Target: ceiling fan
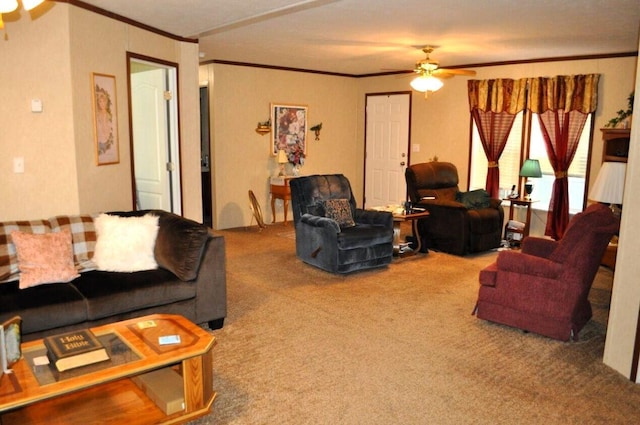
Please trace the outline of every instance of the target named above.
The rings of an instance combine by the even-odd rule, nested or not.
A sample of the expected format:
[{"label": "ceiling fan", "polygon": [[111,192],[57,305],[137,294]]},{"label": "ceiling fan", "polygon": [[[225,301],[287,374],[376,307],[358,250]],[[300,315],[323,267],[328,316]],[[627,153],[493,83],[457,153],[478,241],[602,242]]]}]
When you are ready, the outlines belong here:
[{"label": "ceiling fan", "polygon": [[430,54],[435,50],[430,46],[426,46],[421,49],[426,54],[426,58],[417,62],[413,70],[419,76],[412,80],[410,84],[413,89],[417,91],[424,92],[426,97],[429,91],[434,92],[440,89],[444,85],[440,78],[450,78],[456,75],[462,75],[473,76],[477,74],[474,70],[440,68],[438,62],[430,58]]}]

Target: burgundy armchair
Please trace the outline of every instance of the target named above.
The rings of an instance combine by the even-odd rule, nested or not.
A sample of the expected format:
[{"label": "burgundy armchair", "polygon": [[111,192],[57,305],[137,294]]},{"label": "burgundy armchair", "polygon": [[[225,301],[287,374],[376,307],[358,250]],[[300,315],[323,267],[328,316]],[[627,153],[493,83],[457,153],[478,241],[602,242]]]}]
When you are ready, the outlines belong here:
[{"label": "burgundy armchair", "polygon": [[593,204],[571,220],[562,238],[558,241],[535,237],[525,237],[520,251],[503,251],[498,254],[497,260],[481,271],[479,276],[480,288],[475,312],[478,318],[514,327],[564,341],[577,338],[579,332],[592,316],[591,306],[588,295],[608,243],[619,227],[619,221],[605,205]]}]

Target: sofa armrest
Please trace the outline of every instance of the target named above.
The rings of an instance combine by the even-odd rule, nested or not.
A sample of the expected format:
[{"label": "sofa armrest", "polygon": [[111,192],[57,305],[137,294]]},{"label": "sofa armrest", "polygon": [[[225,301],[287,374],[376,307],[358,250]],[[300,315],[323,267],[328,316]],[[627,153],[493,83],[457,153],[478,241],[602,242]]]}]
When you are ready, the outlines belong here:
[{"label": "sofa armrest", "polygon": [[195,310],[196,323],[200,323],[218,321],[225,318],[227,313],[226,265],[225,244],[224,236],[214,234],[210,229],[207,242],[206,242],[199,269],[197,278],[192,282],[196,287],[196,312]]}]

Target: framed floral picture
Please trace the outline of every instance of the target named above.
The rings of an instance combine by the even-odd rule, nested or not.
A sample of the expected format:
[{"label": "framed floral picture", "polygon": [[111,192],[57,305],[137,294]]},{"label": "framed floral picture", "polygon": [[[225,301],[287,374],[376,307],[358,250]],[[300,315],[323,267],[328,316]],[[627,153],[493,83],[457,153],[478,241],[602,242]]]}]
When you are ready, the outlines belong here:
[{"label": "framed floral picture", "polygon": [[277,104],[271,103],[271,120],[273,128],[272,135],[271,151],[272,155],[277,155],[279,150],[284,150],[290,163],[296,166],[303,165],[307,150],[307,126],[308,118],[307,114],[308,110],[307,106],[301,105],[295,105]]},{"label": "framed floral picture", "polygon": [[95,136],[94,141],[97,165],[103,165],[119,163],[119,149],[116,96],[117,96],[115,76],[93,73],[92,78],[93,111],[94,125],[94,132]]}]

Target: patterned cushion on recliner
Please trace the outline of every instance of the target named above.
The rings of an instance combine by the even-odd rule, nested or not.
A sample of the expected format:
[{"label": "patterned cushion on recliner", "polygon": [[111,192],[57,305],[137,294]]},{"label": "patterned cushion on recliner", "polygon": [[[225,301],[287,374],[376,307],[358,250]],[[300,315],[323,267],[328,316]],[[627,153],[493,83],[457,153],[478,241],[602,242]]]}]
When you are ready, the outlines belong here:
[{"label": "patterned cushion on recliner", "polygon": [[322,202],[325,210],[325,216],[336,221],[341,228],[352,227],[356,225],[352,215],[350,202],[346,199],[329,199]]}]

